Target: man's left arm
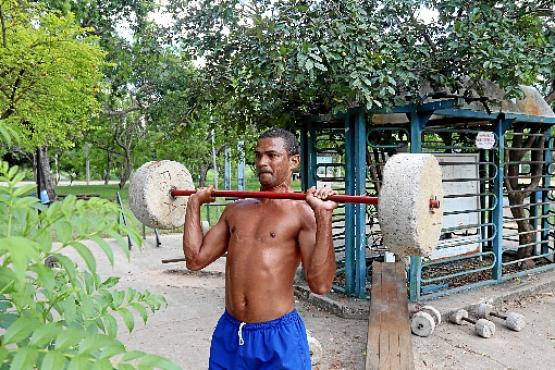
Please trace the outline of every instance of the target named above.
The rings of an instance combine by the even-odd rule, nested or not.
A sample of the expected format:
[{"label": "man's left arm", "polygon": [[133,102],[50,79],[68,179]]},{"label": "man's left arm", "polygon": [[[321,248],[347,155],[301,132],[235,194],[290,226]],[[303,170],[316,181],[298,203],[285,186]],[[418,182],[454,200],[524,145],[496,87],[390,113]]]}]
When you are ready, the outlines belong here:
[{"label": "man's left arm", "polygon": [[326,200],[328,196],[335,194],[333,190],[326,188],[317,189],[312,188],[307,191],[306,200],[312,211],[312,216],[307,209],[307,217],[303,217],[303,224],[299,233],[299,243],[302,261],[305,272],[305,277],[311,291],[318,294],[324,294],[330,291],[335,276],[336,266],[336,262],[332,236],[332,215],[333,211],[337,206],[336,202]]}]

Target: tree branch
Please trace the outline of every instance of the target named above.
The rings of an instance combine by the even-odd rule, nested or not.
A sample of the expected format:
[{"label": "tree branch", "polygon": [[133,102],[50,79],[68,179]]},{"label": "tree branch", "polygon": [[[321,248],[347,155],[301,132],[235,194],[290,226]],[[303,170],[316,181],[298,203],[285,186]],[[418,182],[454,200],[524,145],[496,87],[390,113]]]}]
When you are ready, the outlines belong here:
[{"label": "tree branch", "polygon": [[544,96],[544,99],[547,103],[551,105],[555,100],[555,80],[554,80],[551,87],[551,90],[545,98]]},{"label": "tree branch", "polygon": [[[433,51],[434,53],[437,52],[437,47],[435,43],[433,41],[427,31],[427,28],[424,26],[422,30],[422,34],[426,42],[430,47]],[[413,25],[414,26],[421,26],[421,24],[415,19],[414,14],[410,14],[410,18]],[[398,21],[400,21],[399,18]]]},{"label": "tree branch", "polygon": [[2,10],[2,8],[0,5],[0,23],[2,38],[2,46],[3,48],[7,48],[7,41],[6,28],[4,14]]}]

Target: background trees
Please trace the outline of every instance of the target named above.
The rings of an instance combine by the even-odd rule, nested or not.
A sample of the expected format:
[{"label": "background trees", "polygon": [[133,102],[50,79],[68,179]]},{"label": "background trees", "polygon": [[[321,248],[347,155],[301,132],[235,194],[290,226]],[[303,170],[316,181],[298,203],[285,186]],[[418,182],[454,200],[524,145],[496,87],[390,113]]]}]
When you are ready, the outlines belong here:
[{"label": "background trees", "polygon": [[[209,157],[207,130],[214,127],[217,136],[238,141],[244,132],[272,125],[293,125],[298,113],[327,113],[358,105],[373,108],[387,106],[406,99],[418,101],[423,88],[464,92],[481,86],[468,86],[482,79],[495,81],[513,95],[518,94],[517,84],[536,84],[550,103],[555,97],[553,64],[555,43],[552,1],[474,2],[456,0],[364,1],[255,1],[223,0],[219,2],[179,0],[167,1],[163,10],[154,2],[143,0],[122,0],[105,2],[56,0],[28,2],[2,0],[2,14],[19,9],[28,32],[41,33],[29,25],[33,16],[22,11],[21,3],[37,14],[49,14],[72,24],[81,44],[97,48],[100,58],[91,70],[82,62],[81,69],[95,72],[96,82],[70,96],[79,107],[73,111],[68,101],[58,99],[49,109],[69,115],[62,118],[45,110],[35,113],[50,124],[49,129],[64,137],[66,147],[49,138],[59,156],[69,155],[73,144],[79,153],[83,144],[91,145],[90,158],[96,177],[119,176],[121,185],[125,184],[133,167],[147,160],[168,155],[184,162],[201,177],[210,161],[202,164],[202,156]],[[9,93],[19,76],[10,66],[19,58],[13,50],[10,58],[2,58],[3,99],[0,103],[3,117],[10,112]],[[173,20],[169,25],[157,23],[152,15],[161,10],[170,15]],[[21,59],[24,66],[32,65],[40,53],[36,52]],[[73,172],[84,173],[85,163],[80,159]],[[13,38],[15,28],[6,27],[6,40]],[[32,145],[45,144],[37,136]],[[65,77],[71,76],[71,68],[64,68]],[[58,54],[59,58],[72,58],[70,54]],[[84,158],[80,152],[75,158]]]},{"label": "background trees", "polygon": [[[203,60],[206,86],[214,100],[216,109],[227,112],[227,119],[240,123],[246,117],[259,125],[292,120],[291,112],[329,112],[357,105],[373,108],[391,104],[409,95],[418,100],[421,87],[429,84],[432,88],[457,90],[470,78],[475,88],[480,80],[493,80],[514,96],[518,84],[538,84],[550,98],[553,93],[554,70],[553,5],[551,1],[525,1],[510,3],[499,1],[473,2],[456,0],[430,1],[411,0],[407,1],[378,0],[374,1],[250,1],[224,0],[219,2],[175,0],[169,7],[175,15],[176,42],[195,58]],[[434,15],[433,19],[423,16],[426,8]]]},{"label": "background trees", "polygon": [[63,15],[49,10],[38,3],[10,0],[1,0],[0,5],[0,25],[2,38],[0,44],[0,119],[6,122],[9,126],[23,134],[22,144],[25,150],[33,152],[36,148],[36,159],[43,170],[40,177],[44,183],[42,189],[48,190],[51,200],[56,197],[51,181],[47,150],[48,146],[59,147],[68,147],[72,145],[70,138],[77,135],[85,129],[98,106],[95,95],[102,83],[101,68],[104,62],[104,54],[93,37],[87,35],[85,29],[77,25],[72,14]]},{"label": "background trees", "polygon": [[[296,116],[303,113],[330,113],[356,106],[375,109],[407,101],[418,102],[428,91],[449,92],[468,95],[482,93],[482,81],[492,81],[504,89],[508,97],[520,96],[519,84],[536,86],[550,105],[555,101],[555,5],[551,0],[507,2],[503,1],[422,0],[317,1],[223,0],[218,2],[175,0],[168,5],[175,18],[175,42],[195,59],[202,61],[202,77],[213,106],[230,124],[239,125],[249,122],[259,127],[277,124],[294,125]],[[522,206],[541,178],[541,165],[532,169],[535,177],[531,184],[519,184],[516,178],[506,184],[511,189],[523,188],[523,193],[509,193],[511,205]],[[514,148],[545,145],[539,128],[516,127],[519,133],[510,145]],[[523,217],[524,207],[512,207],[514,219],[525,219],[518,222],[519,232],[529,232],[519,237],[521,245],[529,244],[532,237],[530,221]],[[508,152],[510,174],[520,173],[519,162],[530,149]],[[519,258],[530,256],[532,247],[519,250]],[[537,149],[531,158],[543,155]]]}]

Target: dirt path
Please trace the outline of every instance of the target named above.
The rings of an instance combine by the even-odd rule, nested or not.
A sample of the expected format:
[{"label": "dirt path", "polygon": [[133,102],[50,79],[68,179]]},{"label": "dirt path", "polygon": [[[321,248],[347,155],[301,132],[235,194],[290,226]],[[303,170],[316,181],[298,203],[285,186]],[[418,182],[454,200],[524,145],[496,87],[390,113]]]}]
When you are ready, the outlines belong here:
[{"label": "dirt path", "polygon": [[[199,370],[207,368],[210,340],[213,329],[224,308],[224,260],[218,261],[202,272],[188,272],[181,263],[163,265],[159,261],[164,258],[174,258],[182,256],[180,235],[162,235],[162,248],[155,248],[153,239],[148,237],[143,250],[132,250],[132,259],[128,262],[120,253],[116,253],[116,267],[112,268],[101,253],[93,248],[98,260],[98,269],[101,274],[122,276],[121,287],[131,287],[163,293],[168,301],[168,307],[151,316],[146,326],[137,320],[137,328],[130,334],[120,325],[121,338],[130,348],[144,350],[167,357],[187,370]],[[440,325],[431,337],[426,338],[412,337],[416,369],[518,369],[529,370],[554,369],[555,360],[555,291],[546,292],[509,302],[502,307],[515,310],[526,315],[528,326],[520,333],[511,332],[498,323],[496,336],[486,340],[473,335],[471,326]],[[364,369],[365,355],[368,325],[366,320],[354,320],[342,319],[303,302],[297,302],[297,308],[303,317],[307,327],[321,343],[324,350],[322,361],[315,369],[346,369],[353,370]]]}]

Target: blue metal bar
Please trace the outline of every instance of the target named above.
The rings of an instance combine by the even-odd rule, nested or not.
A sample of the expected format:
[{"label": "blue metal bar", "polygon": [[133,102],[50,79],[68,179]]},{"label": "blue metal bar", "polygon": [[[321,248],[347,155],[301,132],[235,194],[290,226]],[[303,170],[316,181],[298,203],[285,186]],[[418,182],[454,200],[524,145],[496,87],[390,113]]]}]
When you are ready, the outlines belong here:
[{"label": "blue metal bar", "polygon": [[227,190],[231,190],[231,148],[227,146],[224,150],[224,189]]},{"label": "blue metal bar", "polygon": [[501,114],[498,112],[493,112],[489,115],[487,112],[471,110],[463,109],[441,109],[435,111],[434,114],[443,116],[459,118],[475,119],[486,120],[497,120]]},{"label": "blue metal bar", "polygon": [[495,234],[492,244],[494,253],[496,258],[496,262],[493,268],[493,279],[498,280],[502,279],[503,231],[503,202],[504,196],[503,192],[504,188],[504,177],[505,133],[512,121],[500,119],[495,122],[494,129],[497,140],[497,153],[496,164],[498,169],[496,177],[494,181],[494,192],[498,201],[493,211],[493,217],[492,221],[495,225],[497,231]]},{"label": "blue metal bar", "polygon": [[311,186],[316,186],[317,182],[316,166],[317,164],[317,156],[315,148],[316,134],[313,129],[309,129],[308,132],[307,148],[308,154],[308,163],[309,165],[307,171],[308,171],[307,176],[307,184],[308,188],[313,187]]},{"label": "blue metal bar", "polygon": [[303,124],[300,130],[300,138],[301,160],[300,168],[301,182],[301,186],[303,191],[305,191],[309,188],[308,183],[308,169],[309,165],[308,142],[308,129],[306,124]]},{"label": "blue metal bar", "polygon": [[[360,298],[366,298],[366,278],[367,274],[366,263],[366,204],[355,204],[356,214],[356,221],[355,225],[356,231],[356,246],[355,253],[357,264],[356,295]],[[356,117],[355,132],[355,169],[356,167],[355,178],[356,182],[355,191],[357,195],[366,195],[366,152],[367,148],[366,143],[366,122],[364,112],[359,112]]]},{"label": "blue metal bar", "polygon": [[518,122],[535,123],[539,123],[555,125],[555,117],[551,117],[531,115],[516,113],[506,113],[505,115],[505,119],[512,120]]},{"label": "blue metal bar", "polygon": [[[545,139],[547,144],[546,149],[544,153],[544,160],[547,165],[543,170],[544,177],[543,180],[543,186],[550,187],[551,185],[551,177],[548,166],[552,163],[552,151],[553,143],[551,131],[550,127],[545,133]],[[541,238],[544,243],[542,243],[542,254],[548,253],[549,241],[549,231],[547,230],[550,226],[547,219],[543,217],[542,222],[542,229],[545,229],[541,233]],[[551,205],[547,196],[547,192],[541,191],[543,204],[542,209],[542,215],[546,215],[550,213],[550,207]]]},{"label": "blue metal bar", "polygon": [[[431,113],[423,115],[417,113],[415,110],[410,113],[410,153],[420,153],[422,149],[422,133],[427,121],[431,115]],[[417,256],[410,256],[409,283],[409,301],[416,301],[420,298],[421,287],[422,258]]]},{"label": "blue metal bar", "polygon": [[446,109],[440,109],[435,111],[434,114],[444,116],[452,117],[485,120],[506,120],[520,122],[535,123],[539,123],[555,125],[555,117],[537,116],[518,113],[508,113],[494,112],[490,113],[466,109],[457,109],[450,108]]},{"label": "blue metal bar", "polygon": [[237,147],[238,154],[237,175],[237,190],[241,190],[239,191],[245,190],[245,162],[244,143],[243,141],[239,141]]},{"label": "blue metal bar", "polygon": [[454,98],[452,99],[446,99],[432,102],[424,103],[418,107],[418,111],[421,112],[427,112],[431,111],[434,112],[438,110],[456,108],[458,105],[458,99]]},{"label": "blue metal bar", "polygon": [[316,185],[316,155],[314,143],[315,143],[315,132],[305,124],[302,126],[300,139],[301,149],[301,178],[303,191],[305,191],[309,188]]},{"label": "blue metal bar", "polygon": [[[355,294],[355,276],[354,272],[355,260],[355,205],[351,203],[345,204],[345,292],[348,294]],[[355,131],[353,121],[350,116],[347,115],[344,120],[345,130],[345,193],[351,195],[355,195],[355,150],[354,137]]]},{"label": "blue metal bar", "polygon": [[[119,217],[120,223],[123,223],[123,225],[127,226],[127,223],[125,215],[123,206],[123,202],[119,190],[116,194],[116,199],[120,209],[120,215]],[[129,234],[127,234],[128,245],[128,249],[131,250],[133,245]]]},{"label": "blue metal bar", "polygon": [[[415,104],[409,104],[387,108],[372,110],[368,113],[384,114],[397,113],[403,113],[410,114],[413,112],[423,113],[428,112],[432,112],[435,114],[449,117],[488,120],[492,121],[501,119],[505,119],[520,122],[539,123],[555,125],[555,117],[539,116],[519,113],[494,111],[490,113],[482,111],[478,111],[466,108],[459,108],[459,99],[455,98],[450,98],[424,103],[419,105]],[[360,107],[351,108],[346,112],[337,113],[334,117],[337,119],[344,119],[349,116],[358,114],[364,110]],[[316,114],[311,121],[316,122],[322,122],[322,118]]]}]

